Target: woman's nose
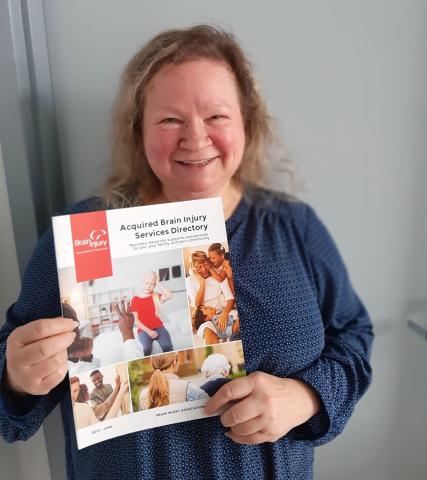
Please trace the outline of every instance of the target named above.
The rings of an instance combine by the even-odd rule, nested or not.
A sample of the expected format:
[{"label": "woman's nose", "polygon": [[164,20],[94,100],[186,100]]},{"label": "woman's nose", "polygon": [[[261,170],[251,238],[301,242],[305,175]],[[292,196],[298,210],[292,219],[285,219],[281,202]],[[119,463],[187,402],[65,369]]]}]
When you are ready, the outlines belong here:
[{"label": "woman's nose", "polygon": [[195,119],[185,123],[182,132],[183,132],[182,137],[180,141],[180,146],[188,150],[195,151],[199,151],[210,145],[212,143],[210,138],[208,134],[206,125],[203,119]]}]

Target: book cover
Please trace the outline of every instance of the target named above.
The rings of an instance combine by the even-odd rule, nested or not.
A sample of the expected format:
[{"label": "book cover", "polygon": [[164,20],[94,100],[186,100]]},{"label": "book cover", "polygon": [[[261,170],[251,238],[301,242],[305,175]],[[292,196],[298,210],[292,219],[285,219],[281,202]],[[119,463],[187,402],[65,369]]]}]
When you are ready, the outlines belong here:
[{"label": "book cover", "polygon": [[203,405],[220,387],[232,379],[246,374],[240,332],[240,323],[235,301],[234,287],[221,198],[209,199],[57,216],[52,218],[63,316],[77,320],[76,338],[68,350],[70,386],[77,440],[79,449],[116,436],[169,424],[205,417]]}]

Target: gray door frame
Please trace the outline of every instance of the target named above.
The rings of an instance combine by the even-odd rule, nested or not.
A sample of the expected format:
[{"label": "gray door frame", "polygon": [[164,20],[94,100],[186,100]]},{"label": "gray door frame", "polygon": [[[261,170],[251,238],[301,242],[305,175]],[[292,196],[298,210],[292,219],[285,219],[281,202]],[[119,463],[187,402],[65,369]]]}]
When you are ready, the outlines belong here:
[{"label": "gray door frame", "polygon": [[[6,184],[5,193],[8,199],[11,223],[19,273],[21,278],[38,237],[50,226],[51,216],[62,211],[65,201],[57,129],[46,33],[43,0],[0,0],[0,61],[1,71],[0,94],[0,137],[2,148],[5,180]],[[62,479],[66,477],[65,470],[64,435],[58,406],[44,423],[44,427],[29,441],[19,445],[21,465],[17,466],[25,478],[41,478],[49,480],[46,476],[49,470],[51,479]],[[34,458],[39,459],[39,469],[34,462]]]}]

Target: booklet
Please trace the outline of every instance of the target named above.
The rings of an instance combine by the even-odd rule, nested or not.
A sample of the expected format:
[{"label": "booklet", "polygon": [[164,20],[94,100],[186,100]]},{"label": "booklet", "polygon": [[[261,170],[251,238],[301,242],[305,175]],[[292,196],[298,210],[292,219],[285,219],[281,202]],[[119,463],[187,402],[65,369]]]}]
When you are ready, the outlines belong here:
[{"label": "booklet", "polygon": [[63,317],[77,319],[76,338],[68,350],[70,386],[78,448],[83,448],[101,441],[132,432],[205,417],[204,404],[220,387],[232,379],[246,374],[243,350],[240,338],[240,322],[235,302],[234,287],[221,198],[208,199],[58,216],[52,219]]}]

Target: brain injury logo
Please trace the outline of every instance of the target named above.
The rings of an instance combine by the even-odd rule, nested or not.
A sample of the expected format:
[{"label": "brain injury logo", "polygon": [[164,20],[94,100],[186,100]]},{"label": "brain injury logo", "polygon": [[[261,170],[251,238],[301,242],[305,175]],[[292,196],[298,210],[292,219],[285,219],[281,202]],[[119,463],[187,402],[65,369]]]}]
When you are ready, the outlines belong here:
[{"label": "brain injury logo", "polygon": [[74,239],[74,247],[86,246],[91,249],[107,248],[108,238],[106,230],[102,229],[98,229],[90,231],[89,238],[81,239]]},{"label": "brain injury logo", "polygon": [[101,230],[92,230],[89,236],[90,236],[90,239],[95,242],[95,241],[99,241],[102,237],[106,236],[107,232],[103,229],[99,229]]},{"label": "brain injury logo", "polygon": [[111,257],[110,252],[107,222],[105,210],[100,212],[90,212],[81,214],[71,215],[70,220],[72,233],[75,264],[77,281],[80,282],[92,279],[106,277],[112,275]]}]

